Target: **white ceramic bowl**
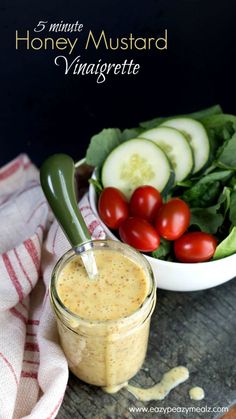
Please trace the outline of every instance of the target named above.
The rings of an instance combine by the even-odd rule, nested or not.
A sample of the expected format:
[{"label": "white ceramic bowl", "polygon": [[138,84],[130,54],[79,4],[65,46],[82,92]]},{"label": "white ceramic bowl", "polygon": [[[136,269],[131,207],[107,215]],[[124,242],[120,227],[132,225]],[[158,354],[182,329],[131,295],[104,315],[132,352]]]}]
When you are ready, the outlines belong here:
[{"label": "white ceramic bowl", "polygon": [[[153,258],[144,254],[148,260],[152,267],[157,285],[158,288],[174,291],[195,291],[210,288],[226,282],[236,276],[236,254],[219,260],[200,263],[182,263],[165,261]],[[108,238],[115,240],[119,240],[116,237],[101,220],[98,214],[97,207],[97,195],[94,187],[90,184],[89,191],[89,198],[92,209],[94,213],[100,221]],[[96,178],[95,173],[92,177]]]}]

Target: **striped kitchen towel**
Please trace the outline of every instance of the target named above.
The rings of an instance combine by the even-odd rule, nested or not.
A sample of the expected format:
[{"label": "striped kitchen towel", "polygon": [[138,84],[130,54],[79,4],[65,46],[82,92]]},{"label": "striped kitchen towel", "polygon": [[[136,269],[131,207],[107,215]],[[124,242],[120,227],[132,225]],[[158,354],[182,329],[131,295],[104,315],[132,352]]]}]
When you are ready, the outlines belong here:
[{"label": "striped kitchen towel", "polygon": [[[38,171],[26,155],[21,155],[0,170],[0,348],[0,419],[23,418],[38,419],[55,418],[62,402],[68,379],[68,369],[66,360],[59,345],[55,321],[50,305],[48,294],[48,286],[53,267],[59,258],[70,246],[62,231],[55,220],[48,206],[40,186]],[[80,203],[81,211],[93,237],[98,238],[105,238],[105,234],[100,225],[93,215],[86,195]]]}]

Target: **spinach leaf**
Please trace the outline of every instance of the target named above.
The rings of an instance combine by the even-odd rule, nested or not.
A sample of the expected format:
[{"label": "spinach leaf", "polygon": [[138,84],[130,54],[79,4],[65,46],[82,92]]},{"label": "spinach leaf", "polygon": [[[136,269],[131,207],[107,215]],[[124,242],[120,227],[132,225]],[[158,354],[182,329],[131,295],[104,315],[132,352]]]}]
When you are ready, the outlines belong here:
[{"label": "spinach leaf", "polygon": [[230,206],[230,197],[231,191],[229,187],[224,187],[223,191],[219,197],[217,204],[213,206],[206,208],[191,208],[191,216],[190,225],[194,225],[198,227],[202,231],[212,234],[216,234],[218,230],[222,225]]},{"label": "spinach leaf", "polygon": [[232,192],[230,199],[230,211],[229,216],[230,220],[235,227],[236,225],[236,190]]},{"label": "spinach leaf", "polygon": [[207,117],[212,115],[221,114],[222,112],[220,105],[216,105],[199,111],[188,114],[177,115],[169,117],[158,117],[148,121],[142,122],[140,124],[141,127],[146,129],[150,129],[158,126],[166,120],[178,117],[187,117],[195,119],[200,120]]},{"label": "spinach leaf", "polygon": [[213,259],[214,260],[226,257],[231,255],[235,253],[236,251],[236,227],[233,227],[229,235],[218,245],[214,254]]},{"label": "spinach leaf", "polygon": [[144,130],[141,128],[139,127],[137,128],[126,129],[122,132],[121,137],[121,141],[123,142],[128,140],[134,138],[138,137]]},{"label": "spinach leaf", "polygon": [[166,259],[166,257],[169,253],[171,249],[171,242],[166,240],[162,238],[161,237],[161,241],[159,246],[158,249],[152,252],[152,257],[159,259]]},{"label": "spinach leaf", "polygon": [[204,208],[209,206],[213,204],[217,199],[219,195],[221,188],[221,182],[223,183],[227,181],[231,177],[233,172],[229,170],[219,170],[202,177],[187,190],[183,193],[182,198],[185,201],[192,207],[197,207]]},{"label": "spinach leaf", "polygon": [[182,181],[180,181],[176,183],[176,186],[179,187],[188,188],[192,186],[192,181],[189,179],[185,179]]},{"label": "spinach leaf", "polygon": [[217,203],[216,207],[218,206],[218,210],[219,208],[221,212],[221,214],[222,212],[224,219],[230,207],[231,195],[231,190],[229,187],[225,186],[222,193],[221,194],[218,200],[218,204]]},{"label": "spinach leaf", "polygon": [[219,228],[222,224],[224,218],[222,214],[218,213],[217,212],[217,207],[216,209],[214,205],[213,207],[205,208],[192,208],[191,211],[191,216],[190,225],[193,225],[198,227],[201,231],[212,234],[215,234]]},{"label": "spinach leaf", "polygon": [[218,164],[222,167],[224,168],[236,170],[236,132],[224,145],[219,155],[218,156]]},{"label": "spinach leaf", "polygon": [[201,122],[202,122],[206,129],[213,130],[215,134],[216,134],[222,138],[222,140],[226,140],[230,138],[235,131],[236,129],[236,116],[234,115],[220,113],[222,114],[213,115],[202,118],[201,117]]},{"label": "spinach leaf", "polygon": [[215,115],[222,114],[223,111],[222,110],[221,106],[218,104],[207,108],[188,114],[184,115],[186,116],[194,119],[201,120],[204,118],[209,117]]},{"label": "spinach leaf", "polygon": [[208,134],[209,139],[211,148],[210,153],[210,159],[212,160],[216,159],[217,155],[220,153],[221,147],[224,147],[224,142],[230,139],[236,130],[236,118],[234,115],[226,114],[218,114],[202,118],[201,122],[204,126]]},{"label": "spinach leaf", "polygon": [[106,158],[112,150],[122,142],[122,134],[120,129],[114,128],[107,128],[109,129],[104,129],[99,133],[92,137],[86,154],[86,162],[88,165],[100,167],[103,163]]}]

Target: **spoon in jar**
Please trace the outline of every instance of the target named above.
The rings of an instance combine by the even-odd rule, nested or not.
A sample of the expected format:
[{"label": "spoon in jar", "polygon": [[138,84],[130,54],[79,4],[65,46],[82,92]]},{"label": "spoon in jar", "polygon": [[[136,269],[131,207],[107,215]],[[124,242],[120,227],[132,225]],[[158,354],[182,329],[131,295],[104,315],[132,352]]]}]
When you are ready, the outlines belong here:
[{"label": "spoon in jar", "polygon": [[[43,164],[40,170],[40,179],[42,188],[48,202],[53,212],[75,252],[80,246],[84,245],[86,250],[86,243],[91,242],[91,237],[77,204],[75,189],[75,167],[74,162],[71,157],[65,154],[56,154],[49,157]],[[97,267],[93,251],[84,252],[81,257],[88,275],[89,279],[96,279],[98,274]]]}]

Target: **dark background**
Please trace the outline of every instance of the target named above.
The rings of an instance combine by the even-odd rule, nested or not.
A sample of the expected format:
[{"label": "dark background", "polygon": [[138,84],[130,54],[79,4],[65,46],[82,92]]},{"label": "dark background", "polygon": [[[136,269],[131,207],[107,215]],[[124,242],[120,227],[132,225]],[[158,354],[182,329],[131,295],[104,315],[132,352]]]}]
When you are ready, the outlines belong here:
[{"label": "dark background", "polygon": [[[130,0],[123,1],[113,0],[72,0],[62,1],[2,0],[0,5],[1,21],[1,88],[0,135],[1,143],[0,164],[5,163],[21,152],[26,152],[39,165],[47,155],[56,152],[67,152],[77,159],[83,157],[91,135],[106,127],[117,126],[122,128],[135,126],[141,121],[161,115],[191,112],[220,102],[225,112],[236,113],[236,86],[234,61],[236,38],[235,24],[236,12],[236,0],[217,1],[207,0],[148,0],[144,1]],[[58,52],[15,50],[15,34],[16,28],[23,35],[28,28],[33,36],[51,36],[47,33],[34,34],[33,29],[39,20],[73,22],[78,20],[85,25],[80,39],[82,46],[90,28],[98,34],[103,28],[110,37],[127,36],[131,32],[136,36],[150,37],[162,34],[164,29],[168,29],[168,52],[160,52],[156,50],[134,52],[96,51],[92,48],[84,52],[83,48],[77,50],[83,62],[95,62],[100,58],[107,61],[118,62],[132,58],[141,64],[140,75],[108,77],[105,83],[97,85],[94,76],[65,76],[61,68],[55,66],[53,61]],[[66,33],[57,35],[67,37]]]}]

